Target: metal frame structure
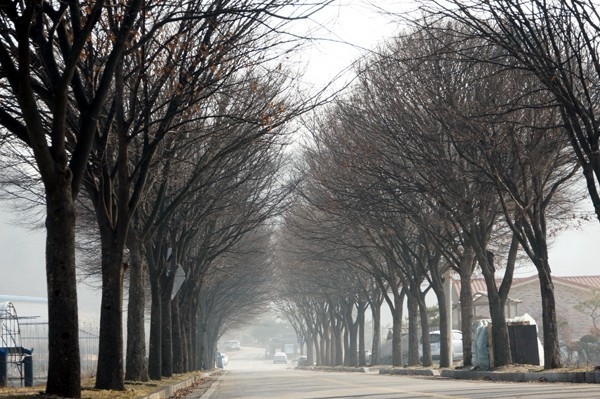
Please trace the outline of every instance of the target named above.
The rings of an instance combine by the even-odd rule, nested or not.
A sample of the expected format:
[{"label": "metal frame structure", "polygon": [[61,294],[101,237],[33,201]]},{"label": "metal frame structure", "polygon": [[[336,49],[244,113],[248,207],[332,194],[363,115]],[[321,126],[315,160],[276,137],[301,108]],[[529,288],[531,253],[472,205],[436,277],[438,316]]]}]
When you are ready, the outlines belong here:
[{"label": "metal frame structure", "polygon": [[5,380],[0,382],[0,386],[9,384],[7,380],[16,379],[20,380],[22,385],[24,376],[23,373],[23,367],[25,356],[30,355],[22,348],[19,322],[16,310],[12,302],[4,302],[0,304],[0,350],[5,357],[5,368],[6,372],[5,376],[0,376],[0,380]]}]

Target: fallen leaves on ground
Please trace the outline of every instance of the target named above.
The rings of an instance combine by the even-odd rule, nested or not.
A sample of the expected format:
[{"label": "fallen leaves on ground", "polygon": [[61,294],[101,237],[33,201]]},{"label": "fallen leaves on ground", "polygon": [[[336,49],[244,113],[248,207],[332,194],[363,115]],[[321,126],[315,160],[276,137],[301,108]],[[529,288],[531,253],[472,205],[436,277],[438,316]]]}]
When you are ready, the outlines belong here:
[{"label": "fallen leaves on ground", "polygon": [[[159,380],[153,380],[146,382],[125,382],[125,391],[99,390],[94,388],[95,379],[88,379],[82,381],[82,386],[81,399],[136,399],[143,398],[158,390],[163,387],[173,385],[193,377],[204,374],[200,372],[193,372],[191,373],[177,374],[172,377]],[[64,399],[54,395],[44,395],[45,385],[32,387],[18,388],[8,387],[0,389],[0,399],[6,398],[15,399]],[[210,384],[217,378],[212,376],[204,377],[192,385],[198,390],[204,384]],[[170,399],[180,399],[185,397],[184,392],[190,393],[193,389],[185,389],[179,391],[170,397]]]}]

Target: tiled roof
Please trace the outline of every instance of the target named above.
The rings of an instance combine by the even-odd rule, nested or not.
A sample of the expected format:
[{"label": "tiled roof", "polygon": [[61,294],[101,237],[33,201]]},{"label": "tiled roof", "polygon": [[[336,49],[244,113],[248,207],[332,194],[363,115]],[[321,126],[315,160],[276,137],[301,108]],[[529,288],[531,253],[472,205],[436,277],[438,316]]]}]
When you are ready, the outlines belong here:
[{"label": "tiled roof", "polygon": [[553,281],[555,282],[564,280],[566,282],[580,286],[584,288],[600,290],[600,276],[573,276],[569,277],[553,277]]},{"label": "tiled roof", "polygon": [[[576,286],[585,289],[593,289],[600,290],[600,275],[594,276],[552,276],[553,284],[560,283]],[[471,280],[473,295],[480,293],[487,294],[487,287],[483,277],[478,277]],[[539,276],[535,275],[522,278],[514,278],[513,281],[512,286],[524,284],[534,281],[537,282]],[[456,293],[460,293],[461,282],[457,279],[453,279],[453,285]],[[497,287],[501,284],[501,279],[496,279],[496,285]]]}]

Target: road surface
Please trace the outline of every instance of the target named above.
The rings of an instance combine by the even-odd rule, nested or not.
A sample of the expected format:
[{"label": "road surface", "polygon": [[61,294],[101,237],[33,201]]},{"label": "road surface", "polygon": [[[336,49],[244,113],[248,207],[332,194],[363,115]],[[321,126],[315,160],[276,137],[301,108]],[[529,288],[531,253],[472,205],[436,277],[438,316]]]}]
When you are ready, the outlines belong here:
[{"label": "road surface", "polygon": [[383,399],[434,398],[455,399],[522,398],[535,399],[600,398],[600,384],[538,383],[518,383],[452,380],[439,377],[412,377],[393,375],[381,375],[374,371],[367,373],[359,373],[295,370],[291,361],[286,364],[275,364],[264,358],[262,349],[242,347],[241,351],[229,353],[229,365],[225,367],[225,374],[200,397],[204,399],[232,399],[236,398],[255,399],[277,398],[294,399],[337,398],[370,398]]}]

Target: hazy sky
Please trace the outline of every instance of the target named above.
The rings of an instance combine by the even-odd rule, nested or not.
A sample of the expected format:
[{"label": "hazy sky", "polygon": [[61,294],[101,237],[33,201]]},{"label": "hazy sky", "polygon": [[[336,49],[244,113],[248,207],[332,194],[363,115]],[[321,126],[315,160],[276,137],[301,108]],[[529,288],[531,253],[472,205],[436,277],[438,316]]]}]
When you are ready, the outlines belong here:
[{"label": "hazy sky", "polygon": [[[368,6],[366,1],[340,1],[331,6],[318,16],[318,20],[307,24],[306,28],[312,30],[319,29],[317,36],[329,38],[333,41],[317,42],[310,52],[305,53],[301,58],[301,62],[308,65],[305,80],[317,85],[325,82],[350,65],[355,58],[396,30],[397,25],[389,22],[378,14],[378,10]],[[8,204],[0,203],[0,274],[0,295],[46,296],[44,252],[45,231],[30,231],[13,223],[15,215],[10,213]],[[600,258],[600,223],[593,219],[580,231],[563,232],[555,241],[551,249],[550,258],[553,274],[558,276],[591,275],[599,274]],[[97,322],[100,305],[100,292],[85,285],[79,285],[80,318],[82,322]],[[379,7],[409,8],[410,1],[374,1]],[[531,267],[517,271],[516,276],[522,277],[534,274],[535,270]],[[586,202],[586,208],[591,209],[590,205]]]}]

